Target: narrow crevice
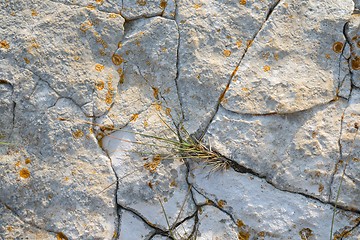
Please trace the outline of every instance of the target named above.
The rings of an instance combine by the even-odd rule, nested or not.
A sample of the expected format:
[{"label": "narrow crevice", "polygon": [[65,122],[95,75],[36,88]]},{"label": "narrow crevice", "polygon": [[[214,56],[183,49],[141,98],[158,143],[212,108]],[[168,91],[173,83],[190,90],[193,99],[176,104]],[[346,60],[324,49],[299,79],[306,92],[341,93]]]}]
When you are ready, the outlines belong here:
[{"label": "narrow crevice", "polygon": [[[204,129],[199,128],[195,135],[199,138],[197,139],[202,139],[205,135],[209,127],[213,121],[218,111],[222,101],[226,93],[229,88],[234,76],[236,75],[237,70],[247,53],[251,45],[252,44],[248,44],[243,53],[228,81],[225,88],[222,92],[219,97],[216,105],[215,110],[210,119],[204,128]],[[263,28],[275,9],[278,5],[280,2],[280,0],[277,0],[275,4],[269,8],[268,12],[265,18],[265,19],[258,30],[253,36],[250,41],[252,43],[257,37],[259,33]]]},{"label": "narrow crevice", "polygon": [[177,70],[175,79],[174,79],[177,90],[178,102],[179,100],[181,115],[181,121],[185,120],[184,119],[184,115],[183,104],[182,98],[180,94],[180,90],[178,82],[179,82],[180,68],[180,55],[181,37],[179,21],[179,15],[178,10],[179,12],[178,4],[178,0],[176,0],[174,1],[175,5],[175,21],[177,28],[178,33],[178,37],[176,58],[176,68]]},{"label": "narrow crevice", "polygon": [[[20,221],[26,224],[27,224],[32,227],[41,231],[45,231],[49,233],[51,233],[55,235],[57,235],[61,232],[58,232],[41,227],[31,222],[26,221],[22,219],[20,215],[12,208],[8,205],[0,200],[0,204],[1,204],[7,209]],[[62,235],[64,234],[62,233],[61,233]]]},{"label": "narrow crevice", "polygon": [[136,216],[149,227],[155,230],[154,236],[159,234],[163,236],[167,236],[170,237],[169,232],[170,231],[164,230],[158,227],[154,224],[148,221],[148,220],[135,210],[132,209],[121,205],[118,203],[119,208],[130,212]]},{"label": "narrow crevice", "polygon": [[[335,207],[335,203],[333,203],[329,201],[324,201],[313,196],[300,192],[290,190],[281,188],[277,186],[267,178],[267,176],[258,173],[249,168],[246,167],[240,164],[235,161],[230,159],[223,156],[222,157],[228,161],[229,161],[229,164],[232,169],[237,172],[243,174],[249,174],[260,179],[264,179],[267,183],[276,189],[280,191],[299,195],[309,199],[314,200],[323,204],[332,205],[330,206]],[[345,206],[337,205],[336,207],[339,209],[353,213],[360,214],[360,210],[359,209],[355,209],[349,208]]]}]

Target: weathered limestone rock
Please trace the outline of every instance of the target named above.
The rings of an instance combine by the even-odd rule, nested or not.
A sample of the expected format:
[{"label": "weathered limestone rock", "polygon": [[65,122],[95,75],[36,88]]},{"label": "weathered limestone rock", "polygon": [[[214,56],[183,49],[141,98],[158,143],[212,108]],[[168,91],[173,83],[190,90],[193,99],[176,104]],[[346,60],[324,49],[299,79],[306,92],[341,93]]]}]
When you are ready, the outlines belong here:
[{"label": "weathered limestone rock", "polygon": [[[338,161],[335,169],[334,182],[333,180],[331,201],[335,202],[336,197],[341,179],[343,177],[343,180],[338,202],[341,205],[349,207],[351,209],[360,209],[360,202],[357,200],[360,195],[360,178],[359,174],[360,170],[360,134],[359,130],[360,126],[360,89],[353,89],[349,104],[344,113],[342,124],[342,128],[340,141],[341,149],[341,157]],[[342,176],[345,166],[346,166],[345,176]]]},{"label": "weathered limestone rock", "polygon": [[[166,116],[164,111],[157,111],[155,107],[151,107],[141,114],[124,128],[107,136],[103,140],[103,146],[110,158],[118,179],[117,202],[123,208],[130,209],[147,220],[150,224],[166,231],[170,227],[174,226],[186,217],[195,212],[195,206],[190,195],[190,190],[186,180],[186,167],[174,152],[173,147],[163,140],[159,140],[155,138],[165,136],[173,141],[177,136],[161,121],[166,121],[169,126],[172,124],[168,116]],[[155,137],[150,137],[141,134],[150,135]],[[146,122],[146,126],[144,129],[144,122]],[[162,113],[162,117],[158,116]]]},{"label": "weathered limestone rock", "polygon": [[[359,239],[360,233],[360,177],[360,134],[358,129],[360,124],[359,1],[291,0],[238,0],[234,1],[178,0],[4,0],[0,5],[0,239],[192,239],[329,239],[333,207],[337,206],[333,239]],[[219,157],[217,161],[229,161],[229,170],[214,172],[201,161],[210,161],[206,154]]]},{"label": "weathered limestone rock", "polygon": [[142,220],[135,215],[130,212],[125,210],[121,210],[119,215],[120,215],[119,231],[118,239],[121,240],[132,240],[147,239],[152,235],[154,234],[155,230],[146,225]]},{"label": "weathered limestone rock", "polygon": [[340,79],[338,79],[339,69],[339,60],[345,41],[343,29],[353,10],[353,1],[343,1],[341,5],[334,1],[325,2],[304,0],[298,1],[285,1],[280,2],[254,41],[240,65],[223,100],[222,105],[228,110],[239,113],[259,114],[280,113],[288,113],[302,111],[331,101],[336,97]]},{"label": "weathered limestone rock", "polygon": [[271,115],[255,116],[232,113],[221,108],[209,128],[205,139],[209,139],[209,145],[227,157],[252,170],[278,186],[279,188],[311,195],[325,201],[329,198],[331,181],[333,170],[340,157],[338,140],[340,136],[342,114],[347,104],[345,100],[340,100],[314,108],[306,112],[282,115]]},{"label": "weathered limestone rock", "polygon": [[141,18],[147,17],[162,16],[168,18],[174,19],[175,15],[175,0],[123,0],[123,7],[121,13],[123,17],[127,20],[131,20]]},{"label": "weathered limestone rock", "polygon": [[[222,173],[215,173],[210,176],[200,168],[194,164],[191,176],[191,182],[199,192],[210,200],[214,202],[226,212],[232,216],[233,220],[239,227],[239,235],[248,236],[246,239],[284,239],[300,238],[303,239],[327,239],[330,233],[330,229],[333,210],[331,205],[321,203],[313,199],[305,197],[299,194],[282,191],[269,184],[263,180],[248,174],[241,174],[232,170]],[[349,230],[358,224],[359,214],[343,211],[338,211],[334,227],[336,236]],[[358,236],[350,234],[348,239],[357,239]],[[197,203],[199,204],[202,198],[201,194]],[[225,231],[221,230],[227,233],[231,232],[229,230]],[[223,239],[232,239],[230,238],[220,238]],[[199,194],[194,196],[198,198]]]},{"label": "weathered limestone rock", "polygon": [[179,27],[180,38],[179,55],[179,69],[177,82],[179,87],[179,92],[182,102],[185,118],[188,122],[186,126],[189,132],[195,132],[201,125],[202,131],[216,110],[216,106],[237,65],[246,51],[276,2],[275,0],[271,1],[206,1],[184,0],[177,3],[178,7],[176,19]]}]

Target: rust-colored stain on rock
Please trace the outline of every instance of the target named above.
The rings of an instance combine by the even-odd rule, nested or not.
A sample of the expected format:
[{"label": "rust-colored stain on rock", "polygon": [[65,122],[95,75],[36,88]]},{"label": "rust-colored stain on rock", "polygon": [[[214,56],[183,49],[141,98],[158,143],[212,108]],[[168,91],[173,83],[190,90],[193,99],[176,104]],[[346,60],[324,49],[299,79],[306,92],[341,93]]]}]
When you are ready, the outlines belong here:
[{"label": "rust-colored stain on rock", "polygon": [[22,168],[19,173],[20,177],[23,178],[29,178],[30,176],[30,171],[28,169],[24,168]]},{"label": "rust-colored stain on rock", "polygon": [[0,41],[0,48],[9,49],[10,47],[9,43],[5,40],[1,40],[3,41]]},{"label": "rust-colored stain on rock", "polygon": [[120,55],[116,54],[115,53],[112,57],[112,60],[115,65],[121,65],[119,64],[123,63],[123,59]]},{"label": "rust-colored stain on rock", "polygon": [[342,42],[336,42],[333,44],[333,48],[332,48],[334,52],[339,53],[341,53],[343,49],[344,45]]},{"label": "rust-colored stain on rock", "polygon": [[353,70],[360,70],[360,57],[358,56],[357,56],[351,60],[351,66]]}]

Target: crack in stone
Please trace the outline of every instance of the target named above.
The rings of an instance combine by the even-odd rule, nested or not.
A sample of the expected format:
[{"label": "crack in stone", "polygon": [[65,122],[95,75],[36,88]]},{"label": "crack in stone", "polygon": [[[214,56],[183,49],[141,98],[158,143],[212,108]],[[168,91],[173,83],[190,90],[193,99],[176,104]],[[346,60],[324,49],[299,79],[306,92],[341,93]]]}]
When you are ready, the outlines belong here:
[{"label": "crack in stone", "polygon": [[[220,95],[217,102],[214,113],[212,115],[209,121],[206,125],[204,129],[202,131],[201,126],[197,131],[195,135],[199,136],[198,140],[199,139],[202,139],[206,133],[208,129],[215,117],[218,111],[221,104],[221,102],[226,93],[226,92],[229,88],[233,78],[235,76],[236,72],[247,53],[249,49],[251,44],[248,44],[236,66],[227,83],[225,88]],[[277,0],[269,9],[265,19],[258,30],[253,36],[250,41],[251,43],[255,40],[259,33],[261,31],[273,12],[280,2],[282,0]]]},{"label": "crack in stone", "polygon": [[22,219],[20,215],[12,208],[1,200],[0,199],[0,204],[1,204],[7,209],[17,218],[22,222],[31,226],[32,227],[37,229],[41,231],[45,231],[49,233],[50,233],[57,235],[61,233],[41,227],[31,222],[26,221]]},{"label": "crack in stone", "polygon": [[177,70],[175,79],[174,79],[177,91],[178,100],[180,105],[181,117],[181,121],[185,120],[184,119],[184,116],[183,103],[182,99],[179,93],[179,86],[178,84],[180,72],[180,49],[181,37],[179,23],[178,15],[179,17],[178,10],[178,2],[179,1],[175,0],[175,21],[178,33],[177,51],[176,56],[176,66]]}]

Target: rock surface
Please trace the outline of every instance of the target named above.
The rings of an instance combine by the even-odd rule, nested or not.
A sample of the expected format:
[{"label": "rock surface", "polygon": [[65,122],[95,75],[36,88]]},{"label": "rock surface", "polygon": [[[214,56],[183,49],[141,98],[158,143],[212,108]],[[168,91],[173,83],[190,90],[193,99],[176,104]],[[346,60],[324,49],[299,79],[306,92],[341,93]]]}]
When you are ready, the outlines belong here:
[{"label": "rock surface", "polygon": [[[0,239],[199,239],[329,239],[334,211],[333,239],[360,239],[360,164],[360,34],[359,1],[291,0],[238,0],[234,1],[178,0],[16,0],[0,2],[0,185]],[[217,167],[223,170],[213,171]]]}]

